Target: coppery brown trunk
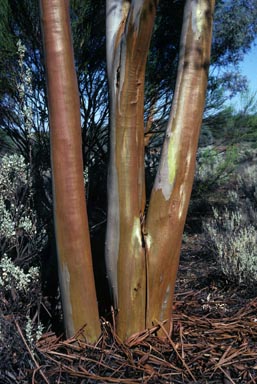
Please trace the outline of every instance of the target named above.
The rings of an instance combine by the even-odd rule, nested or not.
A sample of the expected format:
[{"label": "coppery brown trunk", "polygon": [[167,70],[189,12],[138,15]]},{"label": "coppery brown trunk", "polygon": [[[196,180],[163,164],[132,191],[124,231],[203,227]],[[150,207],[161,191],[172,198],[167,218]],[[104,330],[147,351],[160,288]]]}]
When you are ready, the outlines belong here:
[{"label": "coppery brown trunk", "polygon": [[170,118],[168,124],[160,163],[151,196],[146,225],[146,234],[145,238],[148,264],[148,275],[147,326],[150,327],[159,321],[168,320],[166,324],[167,330],[170,331],[170,322],[175,283],[179,259],[182,237],[194,176],[196,154],[204,106],[207,83],[212,31],[212,20],[215,1],[203,0],[187,0],[185,8],[181,42],[180,58],[174,98]]},{"label": "coppery brown trunk", "polygon": [[108,272],[112,287],[116,306],[118,310],[117,325],[119,336],[124,339],[132,333],[154,325],[160,321],[167,320],[166,327],[170,332],[171,310],[184,225],[193,182],[196,153],[205,99],[210,53],[212,17],[214,5],[214,1],[204,0],[188,0],[185,7],[179,67],[175,94],[170,119],[168,125],[160,164],[153,189],[146,219],[144,198],[145,184],[143,167],[144,161],[144,149],[143,92],[145,61],[149,44],[157,2],[149,0],[141,1],[108,0],[107,5],[107,55],[111,113],[111,153],[108,200],[107,259]]},{"label": "coppery brown trunk", "polygon": [[84,188],[81,137],[80,111],[78,91],[74,62],[69,17],[69,2],[61,0],[41,0],[41,17],[44,42],[45,61],[47,73],[48,103],[50,123],[51,145],[51,156],[53,180],[55,226],[58,256],[59,279],[63,306],[66,333],[68,337],[73,336],[81,327],[85,326],[84,334],[90,342],[95,342],[100,334],[100,327],[95,288],[92,264]]},{"label": "coppery brown trunk", "polygon": [[[183,230],[192,187],[197,146],[205,99],[210,51],[214,0],[186,0],[178,76],[172,109],[168,125],[160,163],[152,193],[146,219],[145,212],[144,138],[144,78],[146,61],[158,0],[107,0],[107,63],[110,97],[111,145],[108,187],[108,215],[106,249],[107,271],[117,311],[117,333],[123,340],[134,333],[167,319],[166,328],[170,332],[171,311]],[[79,101],[72,49],[67,0],[41,0],[42,27],[44,34],[45,56],[48,80],[48,90],[51,133],[51,146],[54,194],[56,234],[58,253],[60,282],[67,335],[70,336],[86,323],[85,333],[89,341],[93,342],[97,340],[100,330],[93,274],[83,179]]]}]

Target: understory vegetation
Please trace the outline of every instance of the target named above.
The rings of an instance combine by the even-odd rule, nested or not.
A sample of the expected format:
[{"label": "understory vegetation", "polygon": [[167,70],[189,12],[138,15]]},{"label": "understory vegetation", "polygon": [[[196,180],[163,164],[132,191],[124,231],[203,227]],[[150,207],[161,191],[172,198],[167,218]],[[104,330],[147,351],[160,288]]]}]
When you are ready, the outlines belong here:
[{"label": "understory vegetation", "polygon": [[[256,283],[257,279],[257,233],[256,222],[257,216],[256,212],[257,204],[256,196],[257,180],[257,171],[256,166],[247,166],[242,172],[238,180],[237,190],[228,190],[227,203],[222,209],[213,208],[213,217],[204,223],[203,228],[207,238],[209,248],[213,252],[224,275],[231,281],[248,285]],[[241,188],[246,185],[248,188]],[[254,193],[246,193],[250,191]]]}]

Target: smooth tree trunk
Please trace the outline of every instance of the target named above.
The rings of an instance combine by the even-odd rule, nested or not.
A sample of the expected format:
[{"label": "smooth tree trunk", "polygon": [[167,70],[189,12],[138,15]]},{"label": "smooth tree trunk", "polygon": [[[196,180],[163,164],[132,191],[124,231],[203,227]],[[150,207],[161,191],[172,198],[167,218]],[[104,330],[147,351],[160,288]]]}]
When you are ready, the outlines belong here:
[{"label": "smooth tree trunk", "polygon": [[210,54],[214,0],[187,0],[185,7],[177,81],[173,103],[159,166],[151,196],[147,217],[145,217],[144,136],[144,80],[146,59],[158,1],[148,0],[107,0],[107,64],[109,85],[111,138],[110,159],[108,186],[108,215],[106,245],[106,259],[108,275],[117,311],[117,333],[123,340],[132,334],[165,321],[166,331],[170,332],[172,305],[183,231],[193,182],[197,147],[205,100]]},{"label": "smooth tree trunk", "polygon": [[116,308],[118,309],[117,324],[118,335],[123,339],[138,331],[145,329],[146,293],[146,261],[142,228],[144,219],[145,201],[144,144],[144,86],[145,68],[157,5],[157,1],[149,0],[134,0],[130,1],[118,0],[107,0],[107,63],[110,97],[111,148],[108,187],[108,217],[107,226],[106,257],[107,269]]},{"label": "smooth tree trunk", "polygon": [[[184,15],[178,74],[172,109],[168,124],[160,162],[152,192],[147,215],[145,207],[144,142],[144,84],[145,68],[158,0],[107,0],[107,65],[110,101],[110,124],[111,128],[110,159],[108,185],[108,216],[106,242],[106,258],[107,270],[115,306],[118,312],[116,322],[118,335],[123,340],[135,333],[165,321],[167,333],[171,331],[171,311],[183,230],[193,182],[196,153],[205,99],[210,53],[214,0],[187,0]],[[67,336],[72,336],[86,324],[84,333],[89,342],[95,342],[100,334],[100,327],[92,264],[83,176],[79,98],[74,62],[69,21],[68,0],[41,0],[41,13],[47,75],[49,112],[51,131],[51,155],[53,179],[55,222],[61,292]]]},{"label": "smooth tree trunk", "polygon": [[187,0],[185,7],[180,47],[180,57],[174,97],[159,166],[151,196],[146,224],[145,237],[148,264],[147,297],[147,327],[151,327],[160,321],[169,320],[166,324],[167,331],[171,332],[171,314],[175,284],[180,253],[183,231],[192,188],[195,168],[196,155],[205,101],[210,55],[212,31],[212,22],[215,0]]},{"label": "smooth tree trunk", "polygon": [[41,18],[44,43],[45,61],[47,76],[48,100],[51,142],[51,155],[53,182],[55,226],[58,256],[59,277],[66,333],[67,337],[73,336],[81,327],[85,326],[83,333],[89,342],[95,342],[100,334],[100,326],[95,287],[92,263],[83,177],[80,111],[78,89],[74,64],[69,15],[69,0],[41,0]]}]

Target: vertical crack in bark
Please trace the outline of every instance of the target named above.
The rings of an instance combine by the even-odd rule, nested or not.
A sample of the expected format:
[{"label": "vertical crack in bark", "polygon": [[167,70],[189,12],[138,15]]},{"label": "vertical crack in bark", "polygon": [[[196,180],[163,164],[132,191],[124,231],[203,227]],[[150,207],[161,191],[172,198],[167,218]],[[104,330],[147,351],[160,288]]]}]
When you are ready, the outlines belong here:
[{"label": "vertical crack in bark", "polygon": [[144,256],[145,274],[145,329],[147,326],[147,321],[148,303],[148,253],[147,238],[147,233],[145,225],[145,222],[146,216],[140,212],[141,235],[141,245],[144,252]]},{"label": "vertical crack in bark", "polygon": [[[145,208],[144,145],[144,115],[143,111],[144,99],[144,77],[146,60],[155,14],[155,8],[149,10],[150,0],[135,0],[131,1],[119,0],[120,11],[116,16],[115,12],[108,14],[107,42],[107,58],[110,93],[110,99],[112,107],[110,118],[112,135],[116,138],[115,145],[112,145],[111,168],[117,167],[117,186],[110,180],[108,199],[111,205],[110,211],[114,211],[119,204],[119,222],[116,228],[109,218],[108,225],[109,229],[108,233],[106,258],[109,265],[118,264],[117,277],[118,285],[117,290],[119,313],[117,317],[117,332],[121,338],[125,339],[132,334],[146,328],[146,321],[148,289],[145,285],[148,277],[145,222],[144,212]],[[120,236],[117,246],[117,254],[113,254],[112,240],[117,230]],[[116,187],[118,198],[114,205],[113,194]],[[109,0],[109,5],[114,4],[116,0]],[[112,24],[111,17],[118,17]]]},{"label": "vertical crack in bark", "polygon": [[149,287],[148,278],[148,255],[147,244],[144,238],[145,244],[144,252],[145,262],[145,329],[147,326],[147,322],[148,304],[148,285]]}]

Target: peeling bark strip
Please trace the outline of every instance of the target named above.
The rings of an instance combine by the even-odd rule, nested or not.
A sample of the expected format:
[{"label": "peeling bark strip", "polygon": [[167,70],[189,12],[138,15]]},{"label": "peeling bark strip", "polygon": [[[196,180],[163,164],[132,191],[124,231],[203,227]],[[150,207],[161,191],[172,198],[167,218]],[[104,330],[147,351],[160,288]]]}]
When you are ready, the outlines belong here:
[{"label": "peeling bark strip", "polygon": [[84,333],[89,342],[95,342],[100,334],[100,327],[92,264],[83,178],[83,172],[79,99],[76,75],[75,71],[69,17],[69,0],[41,0],[41,18],[44,41],[45,59],[47,74],[48,99],[51,135],[51,156],[53,179],[55,226],[58,254],[59,275],[67,337],[73,336],[82,326],[86,325]]},{"label": "peeling bark strip", "polygon": [[[168,125],[160,163],[151,197],[146,224],[146,238],[148,267],[147,318],[147,326],[150,327],[159,321],[170,319],[172,306],[174,289],[180,252],[182,235],[192,187],[194,174],[196,154],[205,101],[210,53],[212,29],[212,20],[215,0],[187,0],[184,13],[184,19],[181,40],[181,51],[175,93],[170,117]],[[170,332],[170,323],[166,326]]]},{"label": "peeling bark strip", "polygon": [[124,339],[133,333],[145,329],[146,291],[146,265],[144,243],[142,233],[142,226],[145,207],[144,143],[144,85],[145,67],[157,5],[157,1],[151,0],[107,0],[107,63],[110,97],[111,148],[108,185],[108,215],[106,249],[106,259],[108,275],[112,288],[115,304],[118,309],[117,328],[119,336]]}]

